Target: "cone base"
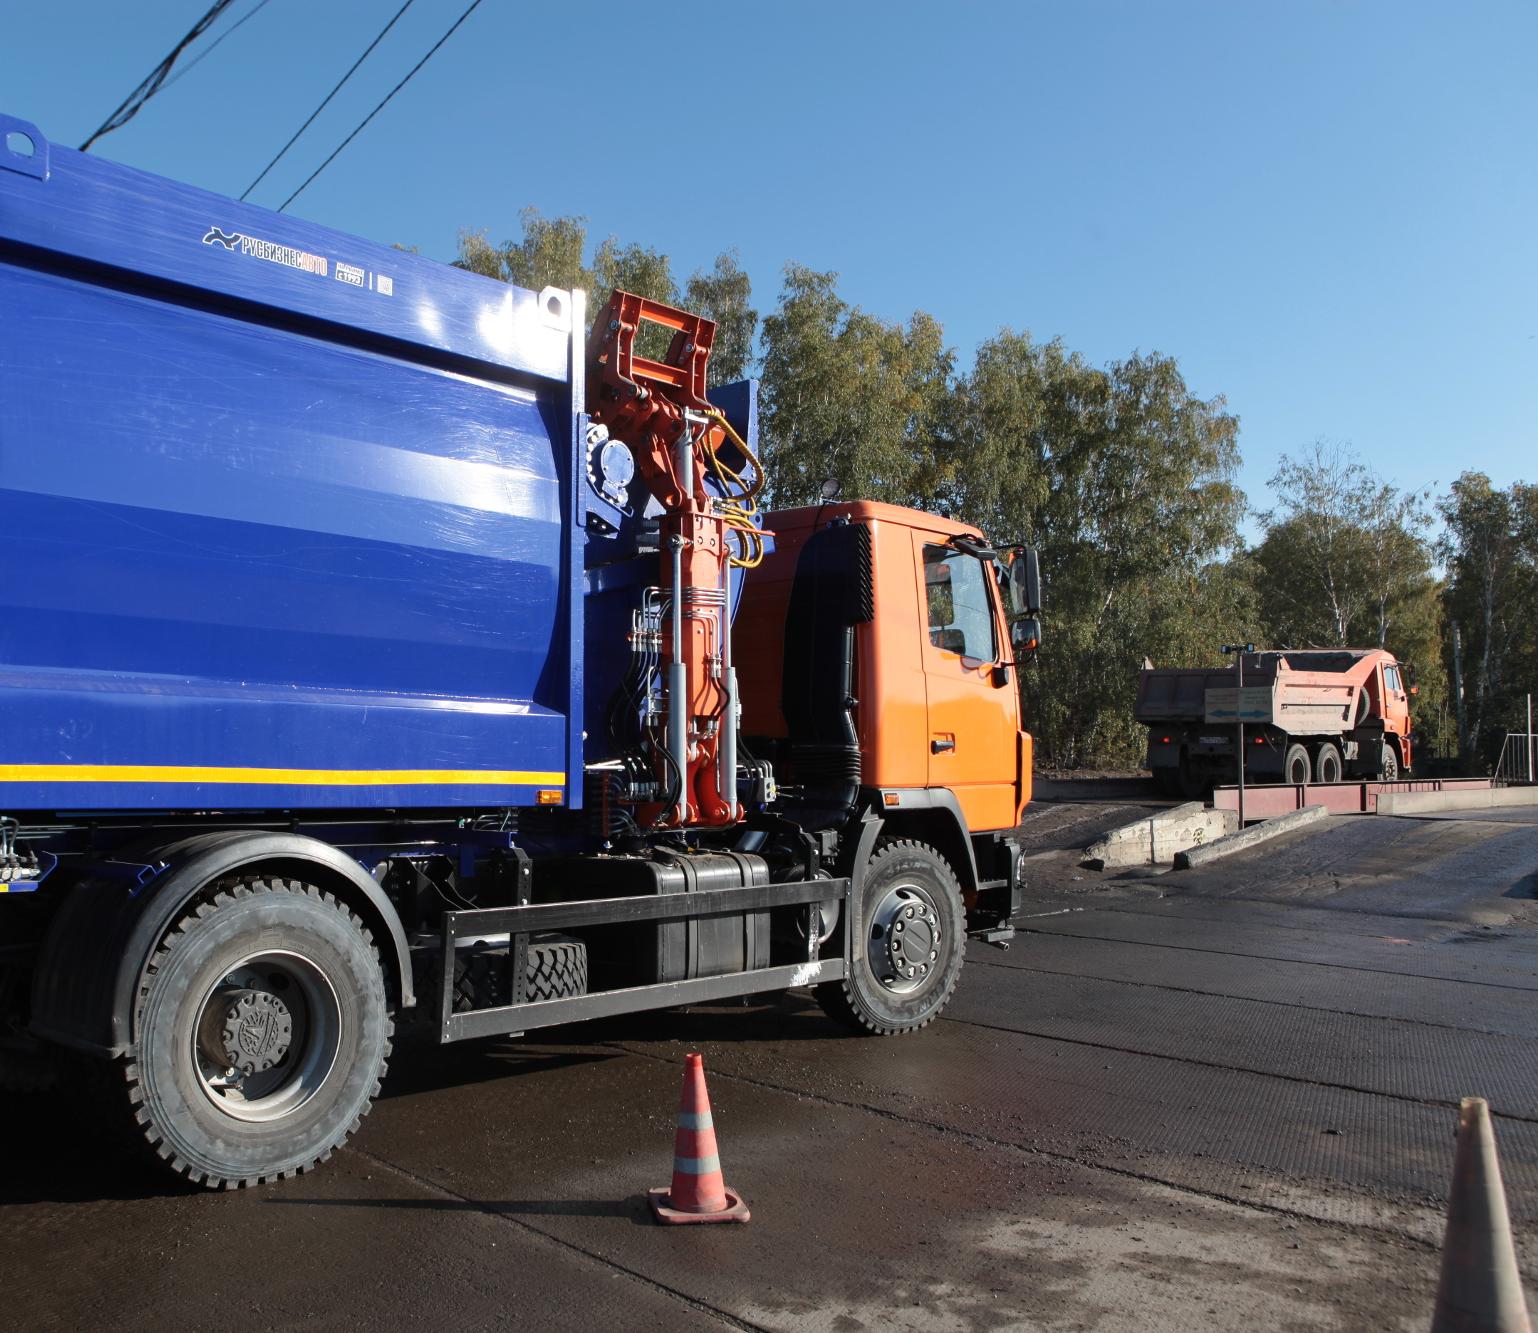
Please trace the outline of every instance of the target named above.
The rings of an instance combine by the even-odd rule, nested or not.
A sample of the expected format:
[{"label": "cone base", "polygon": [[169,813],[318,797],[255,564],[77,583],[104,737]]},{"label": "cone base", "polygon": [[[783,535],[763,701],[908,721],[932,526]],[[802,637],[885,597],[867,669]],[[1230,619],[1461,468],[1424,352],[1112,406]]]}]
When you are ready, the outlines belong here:
[{"label": "cone base", "polygon": [[664,1187],[648,1190],[648,1200],[658,1222],[669,1225],[728,1222],[747,1223],[750,1219],[750,1211],[739,1195],[729,1187],[725,1188],[727,1207],[719,1211],[705,1213],[681,1211],[670,1206],[670,1190]]}]

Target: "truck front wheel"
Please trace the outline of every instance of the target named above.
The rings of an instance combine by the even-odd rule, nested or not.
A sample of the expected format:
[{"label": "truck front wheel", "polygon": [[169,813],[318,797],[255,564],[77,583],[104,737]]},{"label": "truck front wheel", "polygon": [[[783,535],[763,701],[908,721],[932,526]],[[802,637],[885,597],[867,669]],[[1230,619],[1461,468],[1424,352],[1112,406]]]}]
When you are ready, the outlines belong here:
[{"label": "truck front wheel", "polygon": [[250,1185],[297,1174],[325,1159],[356,1129],[379,1089],[393,1035],[381,969],[370,933],[346,906],[314,886],[287,879],[251,877],[223,885],[179,920],[150,961],[139,999],[136,1050],[120,1067],[133,1123],[146,1144],[172,1171],[210,1188]]},{"label": "truck front wheel", "polygon": [[827,1013],[862,1034],[897,1035],[921,1029],[940,1014],[954,990],[964,960],[965,918],[959,884],[947,860],[927,844],[904,839],[881,840],[868,862],[862,884],[847,978],[817,987],[817,997]]}]

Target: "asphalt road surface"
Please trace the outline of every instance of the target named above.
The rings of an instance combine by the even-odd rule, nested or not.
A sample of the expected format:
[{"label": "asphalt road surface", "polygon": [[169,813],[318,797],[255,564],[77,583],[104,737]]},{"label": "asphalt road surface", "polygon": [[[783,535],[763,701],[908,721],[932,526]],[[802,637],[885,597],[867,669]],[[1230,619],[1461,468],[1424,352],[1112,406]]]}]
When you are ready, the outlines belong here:
[{"label": "asphalt road surface", "polygon": [[[0,1273],[6,1324],[19,1328],[568,1328],[965,1329],[1424,1328],[1431,1308],[1458,1097],[1490,1099],[1531,1303],[1538,1243],[1538,811],[1452,818],[1340,818],[1196,872],[1112,879],[1078,867],[1076,850],[1138,808],[1081,798],[1037,803],[1025,826],[1033,894],[1012,949],[975,945],[946,1018],[917,1036],[884,1041],[844,1036],[805,995],[641,1017],[532,1039],[398,1050],[384,1096],[351,1145],[315,1174],[282,1185],[218,1196],[170,1186],[79,1135],[53,1098],[15,1101],[0,1189]],[[753,1207],[748,1227],[662,1228],[651,1224],[644,1191],[667,1182],[682,1054],[704,1052],[727,1180]]]}]

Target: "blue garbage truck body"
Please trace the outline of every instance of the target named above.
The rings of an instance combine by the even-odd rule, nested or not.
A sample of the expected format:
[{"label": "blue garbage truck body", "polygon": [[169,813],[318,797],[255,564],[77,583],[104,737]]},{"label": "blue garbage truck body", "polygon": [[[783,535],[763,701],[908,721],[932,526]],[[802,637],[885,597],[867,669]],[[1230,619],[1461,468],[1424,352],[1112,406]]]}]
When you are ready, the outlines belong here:
[{"label": "blue garbage truck body", "polygon": [[[797,555],[775,558],[772,532],[742,499],[757,490],[756,385],[688,398],[684,367],[702,375],[712,324],[657,306],[676,332],[665,362],[634,356],[650,390],[616,374],[619,295],[588,341],[584,293],[519,288],[54,145],[35,125],[0,115],[0,483],[6,569],[0,583],[0,1090],[91,1072],[93,1098],[174,1172],[212,1187],[279,1179],[323,1161],[368,1111],[399,1022],[416,1021],[442,1042],[810,984],[832,1014],[864,1032],[909,1032],[934,1018],[954,987],[967,927],[1003,932],[1020,892],[1018,854],[996,829],[974,830],[944,786],[897,790],[861,782],[852,680],[870,611],[848,594],[871,547],[853,513],[833,513]],[[763,740],[740,737],[730,633],[767,551],[766,577],[814,622],[812,683],[766,703]],[[610,438],[603,420],[637,421],[593,389],[594,367],[614,394],[677,396],[678,437]],[[723,571],[714,587],[686,586],[670,503],[682,508]],[[895,933],[906,909],[930,954],[858,943],[866,925]],[[724,795],[711,819],[690,793],[706,760]],[[677,465],[698,483],[688,496],[662,486],[656,469]],[[784,598],[761,625],[783,638]],[[683,638],[706,644],[687,676]]]},{"label": "blue garbage truck body", "polygon": [[46,144],[33,157],[40,177],[8,173],[3,201],[7,261],[0,299],[6,342],[6,410],[0,429],[0,492],[13,564],[0,611],[0,809],[533,805],[540,789],[580,796],[582,685],[578,466],[582,331],[566,299],[495,286],[462,271],[287,218],[275,237],[271,214]]}]

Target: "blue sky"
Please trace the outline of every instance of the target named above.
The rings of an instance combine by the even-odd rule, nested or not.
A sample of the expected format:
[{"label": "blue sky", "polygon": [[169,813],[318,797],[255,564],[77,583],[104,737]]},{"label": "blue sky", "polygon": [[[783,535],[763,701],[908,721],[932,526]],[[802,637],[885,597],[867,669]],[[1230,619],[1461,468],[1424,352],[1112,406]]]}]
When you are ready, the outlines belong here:
[{"label": "blue sky", "polygon": [[[923,308],[940,319],[962,359],[1001,325],[1031,329],[1103,362],[1141,348],[1176,355],[1194,391],[1224,396],[1241,419],[1242,484],[1259,508],[1278,458],[1322,438],[1349,444],[1386,478],[1420,488],[1477,467],[1501,483],[1538,478],[1538,5],[1511,3],[980,3],[588,4],[486,0],[453,39],[292,208],[297,215],[450,259],[461,226],[513,236],[520,207],[588,215],[593,232],[658,246],[682,276],[735,245],[766,307],[788,260],[839,272],[845,298],[889,319]],[[266,8],[96,150],[106,157],[238,195],[397,8],[397,0],[268,0]],[[206,9],[208,0],[82,1],[14,7],[0,38],[0,110],[35,121],[51,139],[78,144]],[[254,199],[276,206],[459,15],[467,0],[418,0]],[[237,0],[210,39],[257,3]]]}]

